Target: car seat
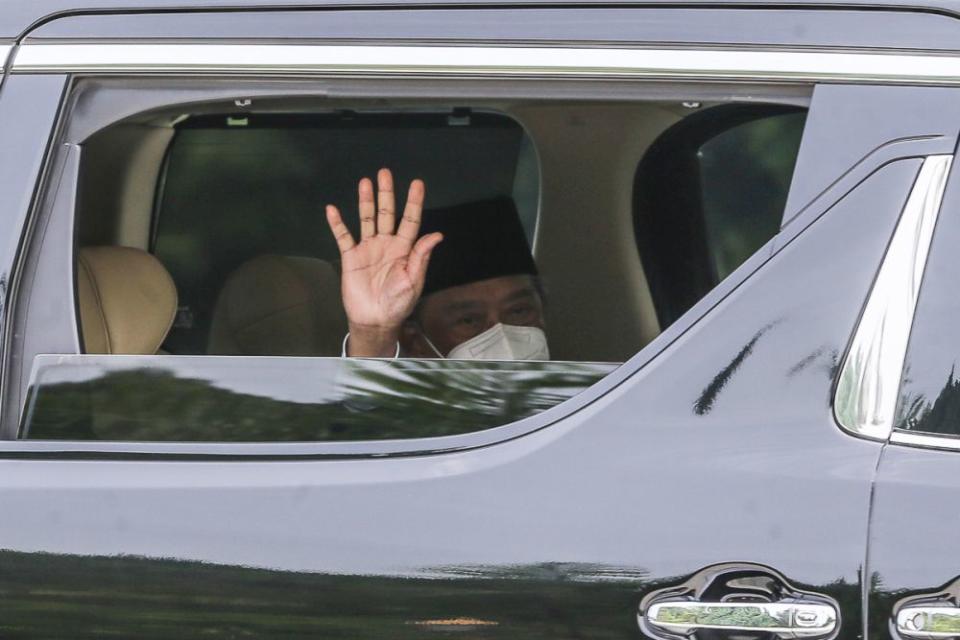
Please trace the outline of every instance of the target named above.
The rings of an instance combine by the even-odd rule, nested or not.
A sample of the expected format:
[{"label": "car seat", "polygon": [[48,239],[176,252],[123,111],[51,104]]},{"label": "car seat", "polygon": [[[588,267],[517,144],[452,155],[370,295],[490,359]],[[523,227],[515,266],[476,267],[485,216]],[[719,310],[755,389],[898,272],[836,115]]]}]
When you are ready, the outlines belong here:
[{"label": "car seat", "polygon": [[207,350],[208,354],[244,355],[340,356],[343,337],[348,329],[341,299],[339,274],[329,262],[320,259],[266,254],[248,260],[230,274],[219,295],[214,310]]},{"label": "car seat", "polygon": [[171,276],[157,258],[143,250],[119,246],[96,246],[80,248],[77,263],[77,291],[82,339],[85,354],[129,354],[152,355],[158,352],[172,325],[177,309],[177,291]]}]

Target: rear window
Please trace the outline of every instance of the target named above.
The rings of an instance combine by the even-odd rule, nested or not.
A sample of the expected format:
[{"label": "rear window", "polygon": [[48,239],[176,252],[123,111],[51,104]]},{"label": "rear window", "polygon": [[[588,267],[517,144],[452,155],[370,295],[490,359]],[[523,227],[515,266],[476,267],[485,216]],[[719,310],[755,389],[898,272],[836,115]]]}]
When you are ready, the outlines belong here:
[{"label": "rear window", "polygon": [[677,123],[654,143],[637,168],[634,196],[635,233],[661,326],[671,324],[776,234],[780,227],[807,113],[796,107],[768,105],[726,105],[703,110]]},{"label": "rear window", "polygon": [[[412,178],[421,178],[429,187],[429,206],[444,207],[502,196],[514,197],[530,243],[533,239],[539,193],[539,170],[533,145],[518,122],[504,115],[467,109],[436,112],[375,113],[349,110],[309,114],[221,114],[190,117],[177,124],[159,186],[154,227],[153,252],[169,270],[177,286],[180,303],[177,318],[165,344],[173,354],[207,353],[215,302],[228,277],[245,262],[262,254],[318,258],[335,264],[339,255],[324,216],[324,204],[333,202],[348,212],[355,206],[357,181],[385,166],[394,170],[397,193],[404,194]],[[355,235],[358,229],[354,215],[345,218]]]}]

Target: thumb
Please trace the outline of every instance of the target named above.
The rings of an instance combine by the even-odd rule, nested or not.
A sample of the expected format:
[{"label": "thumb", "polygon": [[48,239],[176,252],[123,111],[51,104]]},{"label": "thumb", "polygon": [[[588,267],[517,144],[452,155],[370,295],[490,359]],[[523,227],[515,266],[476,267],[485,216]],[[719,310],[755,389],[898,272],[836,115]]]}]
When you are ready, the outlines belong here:
[{"label": "thumb", "polygon": [[424,236],[417,240],[411,252],[407,268],[409,277],[411,278],[417,291],[421,291],[424,284],[426,272],[430,257],[434,248],[443,240],[443,234],[436,232]]}]

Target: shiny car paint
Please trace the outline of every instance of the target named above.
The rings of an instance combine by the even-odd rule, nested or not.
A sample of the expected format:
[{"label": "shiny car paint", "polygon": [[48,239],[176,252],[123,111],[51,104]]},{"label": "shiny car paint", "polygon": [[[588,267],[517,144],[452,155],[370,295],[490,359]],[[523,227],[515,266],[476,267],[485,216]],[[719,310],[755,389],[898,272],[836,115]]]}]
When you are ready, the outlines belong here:
[{"label": "shiny car paint", "polygon": [[[600,384],[520,429],[465,434],[449,449],[418,441],[401,451],[306,449],[258,455],[206,445],[175,451],[147,443],[130,447],[2,441],[0,447],[0,635],[6,637],[318,637],[642,638],[636,611],[646,595],[687,582],[711,566],[736,565],[782,577],[800,592],[816,593],[840,606],[840,638],[887,637],[894,609],[902,598],[944,588],[960,574],[951,534],[960,522],[951,504],[957,493],[956,454],[861,440],[840,430],[831,413],[837,373],[923,156],[954,153],[956,88],[817,85],[781,232],[676,324]],[[1,321],[10,332],[27,331],[11,311],[8,293],[55,166],[67,177],[74,157],[60,149],[67,75],[11,74],[0,90],[0,140],[15,153],[0,154],[0,226],[11,231],[0,242]],[[133,4],[12,3],[0,21],[0,33],[14,39],[37,22],[36,38],[100,38],[129,29],[141,37],[162,37],[194,17],[187,13],[44,18],[65,8],[95,12]],[[457,12],[433,8],[429,26],[413,33],[403,9],[368,12],[369,23],[396,27],[397,36],[436,38],[466,28]],[[240,11],[191,29],[195,38],[255,33],[260,14]],[[722,41],[714,12],[689,7],[671,37],[688,44],[708,33]],[[736,10],[751,46],[763,45],[764,24],[779,8]],[[950,35],[956,19],[919,5],[908,15],[940,23]],[[825,27],[806,42],[824,45],[833,7],[802,18]],[[561,24],[572,10],[604,22],[604,9],[551,9]],[[296,21],[286,13],[259,32],[274,37]],[[866,46],[883,45],[885,13],[864,11],[884,26]],[[955,179],[944,200],[944,221],[957,204]],[[299,29],[321,28],[309,13]],[[136,6],[141,11],[169,6],[159,1]],[[48,308],[72,307],[62,296]],[[541,39],[562,39],[544,27]],[[41,308],[33,327],[46,326]]]}]

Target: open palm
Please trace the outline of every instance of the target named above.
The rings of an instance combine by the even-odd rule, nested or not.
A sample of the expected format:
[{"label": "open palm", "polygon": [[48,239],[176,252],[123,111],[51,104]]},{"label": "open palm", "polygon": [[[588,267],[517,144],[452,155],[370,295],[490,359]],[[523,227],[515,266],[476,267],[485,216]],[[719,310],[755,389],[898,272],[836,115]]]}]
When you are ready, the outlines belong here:
[{"label": "open palm", "polygon": [[[388,346],[396,341],[401,325],[414,309],[423,290],[427,266],[432,249],[443,239],[440,233],[432,233],[418,239],[425,193],[423,181],[415,180],[411,183],[402,219],[397,227],[392,173],[387,169],[381,169],[377,175],[378,191],[375,202],[372,182],[365,177],[358,184],[360,227],[360,243],[356,242],[346,226],[338,209],[332,205],[326,206],[327,221],[336,239],[342,260],[342,297],[351,332],[351,345],[373,342],[380,346]],[[349,355],[384,355],[383,348],[351,350]]]}]

